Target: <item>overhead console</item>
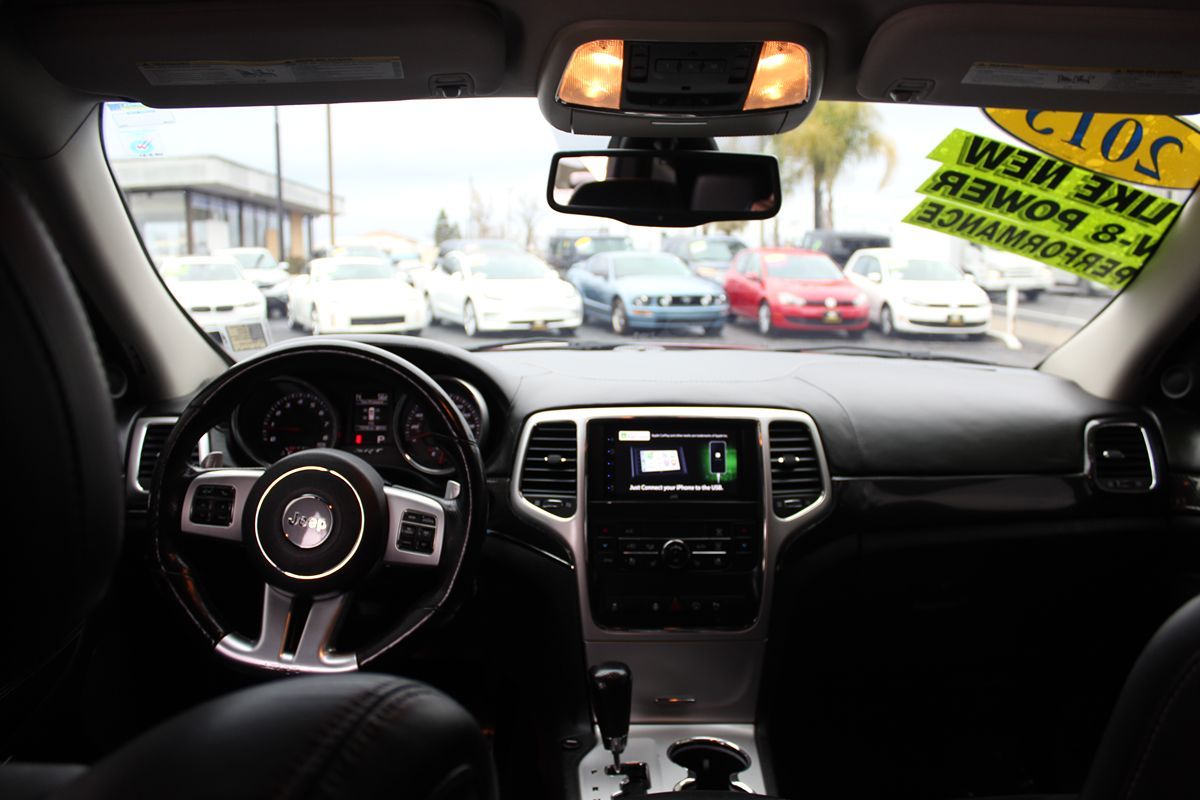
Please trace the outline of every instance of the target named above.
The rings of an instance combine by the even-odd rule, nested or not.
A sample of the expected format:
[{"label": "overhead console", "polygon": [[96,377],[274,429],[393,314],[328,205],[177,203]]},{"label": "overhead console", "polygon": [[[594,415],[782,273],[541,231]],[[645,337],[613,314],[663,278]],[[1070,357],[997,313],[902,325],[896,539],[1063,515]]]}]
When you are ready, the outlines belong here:
[{"label": "overhead console", "polygon": [[775,134],[794,128],[808,115],[820,90],[824,61],[824,38],[816,29],[792,23],[725,23],[715,37],[711,25],[622,21],[581,23],[567,28],[554,40],[539,78],[538,95],[542,113],[556,128],[577,133],[648,137],[701,137]]}]

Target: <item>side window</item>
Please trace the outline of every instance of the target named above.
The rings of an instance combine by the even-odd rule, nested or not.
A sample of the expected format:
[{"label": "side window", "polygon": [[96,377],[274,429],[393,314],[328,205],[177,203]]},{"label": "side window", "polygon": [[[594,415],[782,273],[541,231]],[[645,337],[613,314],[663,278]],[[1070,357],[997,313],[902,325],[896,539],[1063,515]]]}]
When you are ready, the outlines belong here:
[{"label": "side window", "polygon": [[743,269],[743,273],[748,276],[756,276],[760,274],[760,259],[757,254],[748,254],[744,262]]},{"label": "side window", "polygon": [[869,256],[865,256],[860,258],[856,264],[855,272],[865,276],[881,271],[879,263],[876,258]]}]

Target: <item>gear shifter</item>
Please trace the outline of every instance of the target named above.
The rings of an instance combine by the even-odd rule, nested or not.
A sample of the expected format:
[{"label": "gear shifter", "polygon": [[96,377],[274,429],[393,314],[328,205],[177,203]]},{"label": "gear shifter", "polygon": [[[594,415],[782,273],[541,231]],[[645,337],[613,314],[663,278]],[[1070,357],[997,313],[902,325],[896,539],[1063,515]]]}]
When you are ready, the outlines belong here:
[{"label": "gear shifter", "polygon": [[629,667],[621,662],[608,662],[591,667],[589,672],[592,704],[604,747],[613,754],[614,764],[619,767],[621,763],[621,756],[626,746],[630,720],[632,679]]},{"label": "gear shifter", "polygon": [[615,798],[646,794],[650,787],[648,768],[644,762],[622,763],[621,756],[626,746],[629,732],[632,692],[632,679],[629,667],[621,662],[608,662],[591,667],[589,673],[591,688],[592,706],[601,735],[603,746],[612,753],[614,763],[605,769],[606,774],[626,776]]}]

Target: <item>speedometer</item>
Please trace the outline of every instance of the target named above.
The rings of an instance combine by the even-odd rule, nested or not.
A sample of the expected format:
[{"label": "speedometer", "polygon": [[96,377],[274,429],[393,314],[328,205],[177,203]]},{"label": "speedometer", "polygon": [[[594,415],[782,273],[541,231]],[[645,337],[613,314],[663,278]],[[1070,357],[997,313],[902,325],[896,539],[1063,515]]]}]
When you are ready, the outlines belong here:
[{"label": "speedometer", "polygon": [[[447,474],[453,470],[448,453],[442,445],[442,434],[435,430],[431,422],[432,414],[423,404],[410,400],[401,409],[399,422],[397,426],[400,448],[406,459],[416,468],[429,474]],[[486,436],[488,419],[486,403],[477,389],[464,381],[450,377],[435,378],[462,414],[471,433],[477,442],[482,442]]]},{"label": "speedometer", "polygon": [[282,395],[269,405],[262,421],[260,440],[260,451],[272,461],[305,449],[333,447],[337,437],[337,427],[334,411],[328,402],[314,390],[302,389]]}]

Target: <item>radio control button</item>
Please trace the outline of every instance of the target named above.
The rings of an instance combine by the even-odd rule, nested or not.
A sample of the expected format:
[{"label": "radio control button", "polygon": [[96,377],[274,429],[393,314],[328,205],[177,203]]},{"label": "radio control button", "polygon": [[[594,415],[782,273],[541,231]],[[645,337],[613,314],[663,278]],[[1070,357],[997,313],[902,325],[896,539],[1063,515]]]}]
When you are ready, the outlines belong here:
[{"label": "radio control button", "polygon": [[663,564],[669,568],[674,569],[679,569],[687,565],[690,560],[690,550],[687,544],[678,539],[673,539],[668,541],[662,546],[661,555]]}]

